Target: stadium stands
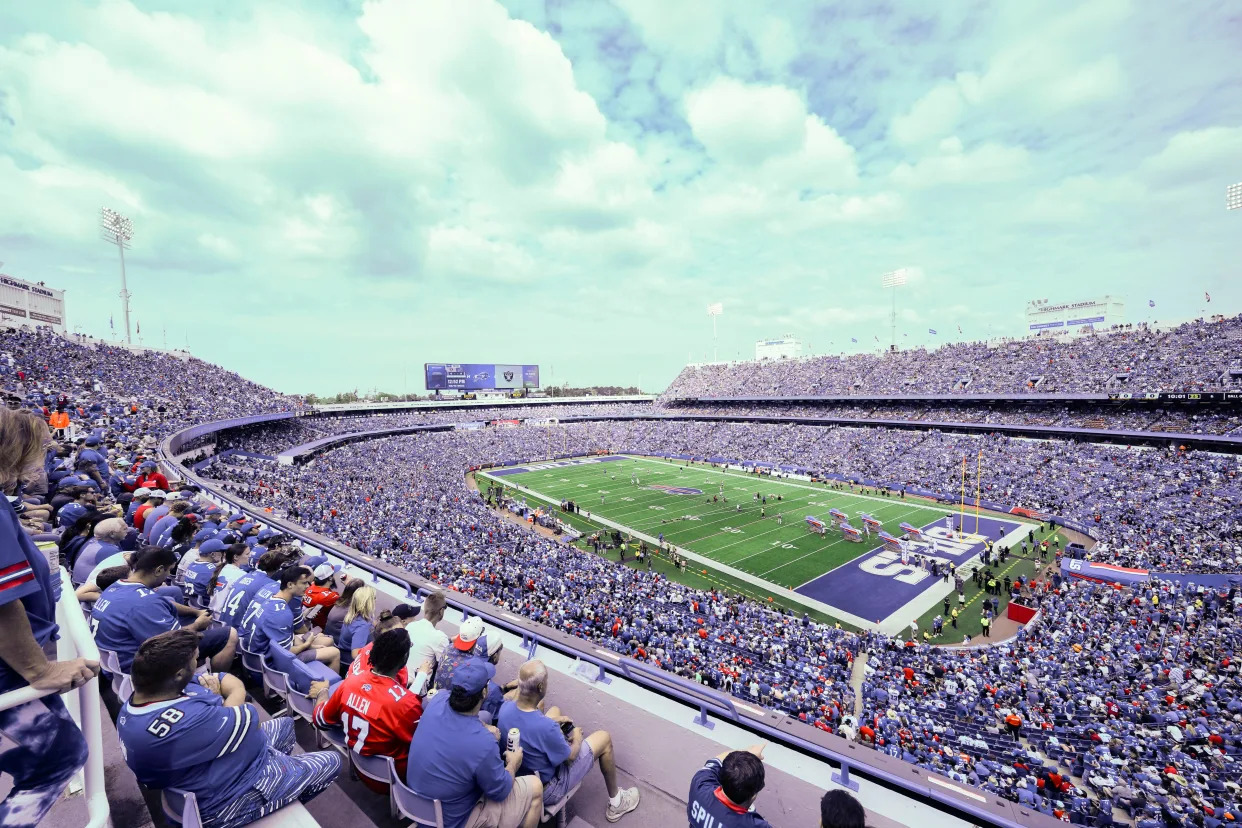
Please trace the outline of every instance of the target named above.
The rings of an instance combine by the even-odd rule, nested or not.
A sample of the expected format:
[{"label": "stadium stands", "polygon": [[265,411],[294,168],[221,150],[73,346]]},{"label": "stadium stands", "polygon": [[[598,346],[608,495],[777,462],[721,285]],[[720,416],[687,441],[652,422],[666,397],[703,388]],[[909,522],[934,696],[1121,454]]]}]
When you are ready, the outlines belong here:
[{"label": "stadium stands", "polygon": [[[685,587],[536,535],[500,514],[465,484],[464,472],[484,464],[550,455],[548,431],[530,428],[433,431],[362,441],[314,452],[313,464],[285,466],[268,459],[294,446],[332,435],[462,421],[455,411],[359,417],[305,417],[208,434],[176,448],[223,496],[243,500],[280,527],[284,518],[501,613],[527,631],[548,628],[652,671],[727,694],[718,697],[787,716],[795,729],[846,736],[876,747],[874,774],[891,758],[1058,818],[1103,825],[1117,817],[1197,823],[1237,812],[1242,703],[1236,660],[1238,589],[1207,590],[1165,581],[1122,589],[1044,581],[1029,592],[1040,613],[1015,639],[989,648],[937,649],[796,618],[735,594]],[[961,456],[982,451],[989,457],[988,499],[1081,523],[1098,539],[1091,560],[1172,572],[1236,574],[1242,571],[1238,456],[1191,450],[877,427],[679,421],[670,397],[773,391],[820,394],[824,364],[782,375],[772,365],[683,374],[666,395],[662,418],[635,417],[634,406],[527,407],[525,416],[593,419],[558,427],[556,455],[621,449],[648,454],[711,454],[810,468],[821,474],[952,492]],[[85,348],[47,334],[9,331],[0,334],[10,408],[69,415],[64,439],[8,493],[26,514],[13,518],[32,538],[58,544],[59,515],[72,503],[124,513],[139,483],[160,484],[158,472],[143,471],[160,440],[186,427],[253,413],[299,410],[299,404],[205,363],[106,347]],[[883,370],[861,359],[837,373],[866,378],[844,393],[903,393],[905,372],[941,379],[954,359],[974,365],[968,394],[1009,389],[1043,362],[1035,392],[1102,390],[1118,372],[1161,389],[1218,387],[1232,354],[1213,347],[1213,337],[1238,325],[1237,319],[1161,332],[1126,330],[1074,343],[1019,343],[1002,359],[978,342],[947,355],[911,352]],[[316,566],[326,557],[249,528],[252,518],[227,512],[189,539],[153,510],[137,516],[169,550],[138,569],[145,589],[175,571],[175,561],[213,538]],[[302,718],[321,685],[294,690],[304,665],[272,652],[247,664],[258,675],[252,693],[273,692]],[[289,596],[294,628],[302,607],[287,586],[308,576],[279,582],[254,605]],[[378,604],[350,603],[356,614],[378,621]],[[208,492],[189,492],[195,511],[207,517]],[[132,530],[116,543],[122,554],[139,545]],[[306,790],[318,793],[332,770],[326,766]],[[1085,419],[1116,425],[1102,406]],[[198,795],[197,806],[217,814],[221,804]],[[200,444],[214,443],[215,457],[193,457]],[[168,465],[164,485],[175,490],[179,470]],[[104,463],[93,460],[87,437],[95,435]],[[295,750],[287,735],[272,736],[282,751]],[[948,402],[945,415],[976,415]],[[187,606],[166,616],[204,617]],[[955,388],[919,388],[948,396]]]},{"label": "stadium stands", "polygon": [[879,354],[809,357],[804,359],[687,366],[662,395],[662,401],[690,397],[787,397],[836,395],[869,396],[904,394],[958,395],[1003,394],[1056,394],[1171,391],[1187,392],[1236,388],[1237,380],[1229,374],[1240,367],[1236,343],[1242,327],[1242,315],[1215,322],[1194,321],[1166,331],[1139,325],[1128,325],[1072,339],[1045,335],[1018,340],[948,343],[932,351],[916,349]]}]

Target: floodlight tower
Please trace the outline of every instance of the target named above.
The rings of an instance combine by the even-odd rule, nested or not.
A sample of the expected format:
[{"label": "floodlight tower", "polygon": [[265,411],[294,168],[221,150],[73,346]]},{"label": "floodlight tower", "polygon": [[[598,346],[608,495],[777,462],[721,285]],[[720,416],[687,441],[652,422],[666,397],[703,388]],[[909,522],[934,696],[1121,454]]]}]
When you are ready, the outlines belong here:
[{"label": "floodlight tower", "polygon": [[107,207],[100,211],[100,230],[102,239],[117,246],[120,257],[121,273],[121,297],[126,339],[126,344],[132,344],[129,314],[129,302],[131,295],[127,289],[124,255],[124,250],[129,247],[133,236],[132,221]]},{"label": "floodlight tower", "polygon": [[882,288],[892,289],[892,301],[890,318],[891,332],[891,350],[895,349],[896,323],[896,288],[907,284],[907,274],[905,268],[902,268],[883,274],[881,278]]},{"label": "floodlight tower", "polygon": [[707,305],[707,313],[712,320],[713,334],[713,362],[716,362],[718,358],[717,351],[717,339],[716,318],[723,313],[723,305],[719,302]]},{"label": "floodlight tower", "polygon": [[1231,210],[1242,209],[1242,182],[1227,186],[1226,191],[1226,209]]}]

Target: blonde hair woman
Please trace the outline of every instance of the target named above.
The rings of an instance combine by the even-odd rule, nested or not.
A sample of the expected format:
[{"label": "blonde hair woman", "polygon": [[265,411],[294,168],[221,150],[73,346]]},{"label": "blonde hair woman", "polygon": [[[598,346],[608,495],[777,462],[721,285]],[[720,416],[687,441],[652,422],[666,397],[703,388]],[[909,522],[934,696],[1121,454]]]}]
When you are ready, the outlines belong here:
[{"label": "blonde hair woman", "polygon": [[[0,594],[0,694],[29,685],[59,694],[82,686],[98,674],[98,663],[80,658],[64,662],[49,661],[43,650],[55,631],[56,600],[52,579],[61,577],[59,572],[51,572],[46,558],[36,547],[23,529],[13,505],[5,498],[0,506],[0,567],[6,574],[5,588]],[[0,712],[0,728],[13,744],[5,749],[6,754],[20,749],[23,768],[37,768],[38,773],[13,779],[13,788],[3,806],[14,807],[20,802],[21,818],[31,824],[39,823],[57,800],[76,771],[86,763],[87,744],[58,695],[50,695]],[[0,408],[0,480],[7,490],[41,458],[50,433],[45,422],[28,412]],[[5,772],[13,773],[13,764],[6,764]]]},{"label": "blonde hair woman", "polygon": [[351,661],[358,656],[359,651],[369,643],[372,630],[375,620],[375,605],[377,594],[374,588],[363,585],[354,591],[339,634],[337,645],[342,654],[342,660]]}]

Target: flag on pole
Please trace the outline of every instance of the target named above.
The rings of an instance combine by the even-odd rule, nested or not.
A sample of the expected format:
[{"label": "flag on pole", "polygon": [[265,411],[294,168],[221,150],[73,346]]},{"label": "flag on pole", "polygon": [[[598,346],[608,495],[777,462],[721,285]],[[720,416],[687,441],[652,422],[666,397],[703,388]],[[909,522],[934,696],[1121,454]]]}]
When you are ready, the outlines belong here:
[{"label": "flag on pole", "polygon": [[1211,299],[1209,293],[1205,291],[1205,302],[1210,303]]},{"label": "flag on pole", "polygon": [[1148,302],[1149,307],[1154,308],[1155,304],[1154,300],[1149,299]]},{"label": "flag on pole", "polygon": [[139,335],[141,332],[140,325],[140,321],[136,323],[136,331]]},{"label": "flag on pole", "polygon": [[110,324],[110,330],[115,331],[114,321],[113,320],[113,316],[110,315],[109,326]]},{"label": "flag on pole", "polygon": [[959,335],[964,334],[960,325],[957,325],[957,329],[959,333]]},{"label": "flag on pole", "polygon": [[873,335],[876,342],[878,343],[879,341],[878,336],[875,336]]},{"label": "flag on pole", "polygon": [[708,315],[721,315],[723,310],[723,305],[719,302],[708,305],[707,311]]},{"label": "flag on pole", "polygon": [[937,335],[937,331],[934,329],[929,328],[929,334],[933,335]]},{"label": "flag on pole", "polygon": [[853,337],[851,337],[851,342],[856,344],[858,343],[858,339]]}]

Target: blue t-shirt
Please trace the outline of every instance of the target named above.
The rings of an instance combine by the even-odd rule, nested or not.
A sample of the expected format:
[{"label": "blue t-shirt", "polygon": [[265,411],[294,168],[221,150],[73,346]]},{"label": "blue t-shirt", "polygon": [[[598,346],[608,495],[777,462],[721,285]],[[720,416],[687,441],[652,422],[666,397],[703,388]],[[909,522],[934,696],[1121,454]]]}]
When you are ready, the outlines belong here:
[{"label": "blue t-shirt", "polygon": [[690,828],[704,828],[708,826],[715,828],[771,828],[770,824],[754,811],[738,811],[728,805],[716,796],[716,792],[720,787],[719,776],[723,765],[717,758],[711,758],[692,778],[687,806],[687,815]]},{"label": "blue t-shirt", "polygon": [[293,616],[286,601],[277,597],[259,598],[252,601],[239,629],[239,635],[247,651],[263,655],[267,654],[270,644],[276,644],[285,648],[291,648],[293,641]]},{"label": "blue t-shirt", "polygon": [[276,588],[277,582],[258,569],[240,577],[232,583],[221,618],[228,625],[234,627],[240,627],[242,619],[260,589],[268,585]]},{"label": "blue t-shirt", "polygon": [[[0,498],[3,505],[0,509],[0,605],[21,599],[35,639],[42,646],[56,636],[58,628],[55,622],[55,600],[47,558],[40,552],[22,528],[15,511],[6,498]],[[25,680],[0,659],[0,693],[28,685]]]},{"label": "blue t-shirt", "polygon": [[94,605],[90,625],[97,644],[101,649],[111,650],[117,654],[121,670],[128,674],[134,657],[141,644],[153,636],[181,628],[180,620],[168,600],[139,583],[118,580],[104,590]]},{"label": "blue t-shirt", "polygon": [[194,792],[204,817],[217,812],[249,791],[258,781],[265,762],[267,746],[257,711],[249,704],[226,708],[221,698],[192,681],[178,698],[144,705],[125,704],[118,715],[117,726],[127,763],[141,784],[153,789],[174,787]]},{"label": "blue t-shirt", "polygon": [[370,621],[362,617],[356,617],[353,621],[343,625],[335,642],[341,652],[341,659],[344,664],[352,661],[352,650],[364,647],[369,642],[373,625]]},{"label": "blue t-shirt", "polygon": [[536,774],[545,785],[552,779],[558,767],[570,759],[571,748],[558,723],[539,711],[521,711],[514,700],[507,700],[500,708],[497,725],[504,739],[512,728],[518,728],[520,732],[520,741],[523,752],[522,772]]},{"label": "blue t-shirt", "polygon": [[410,788],[423,797],[441,800],[446,828],[461,828],[482,796],[493,801],[504,801],[512,791],[513,779],[504,766],[497,741],[476,716],[460,714],[449,708],[448,693],[439,693],[428,702],[411,742],[410,756],[418,756],[418,761],[409,763],[406,780]]}]

